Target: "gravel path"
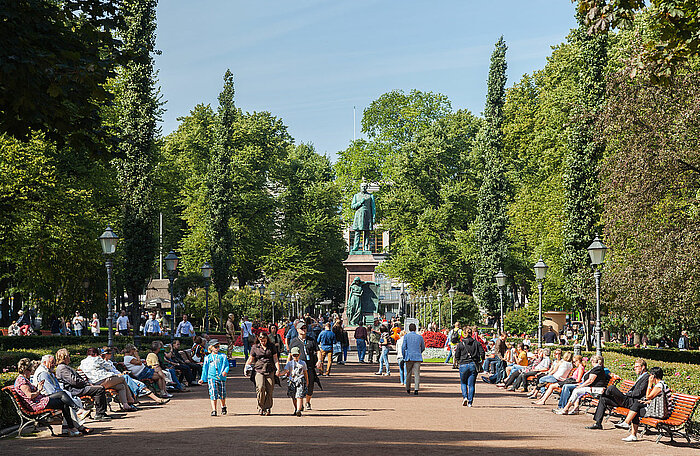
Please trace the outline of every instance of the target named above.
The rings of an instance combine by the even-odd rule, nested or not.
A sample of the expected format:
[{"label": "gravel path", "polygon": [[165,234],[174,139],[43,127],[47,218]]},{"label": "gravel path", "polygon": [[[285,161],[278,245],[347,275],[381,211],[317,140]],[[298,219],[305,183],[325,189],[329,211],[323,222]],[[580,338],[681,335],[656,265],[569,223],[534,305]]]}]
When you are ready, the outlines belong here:
[{"label": "gravel path", "polygon": [[254,386],[243,376],[240,360],[227,382],[229,416],[211,417],[206,387],[193,388],[191,392],[178,394],[169,405],[148,407],[107,423],[94,423],[95,435],[73,438],[53,438],[42,432],[39,436],[0,440],[0,455],[36,454],[46,451],[75,455],[138,455],[225,454],[242,455],[299,454],[314,455],[463,454],[537,456],[608,455],[634,454],[655,455],[700,454],[697,444],[654,444],[654,436],[646,436],[642,442],[626,443],[619,440],[627,434],[606,422],[604,432],[583,429],[592,422],[591,415],[564,417],[550,413],[553,406],[537,407],[520,394],[508,393],[478,381],[474,408],[462,407],[456,371],[443,364],[424,364],[422,370],[420,395],[409,395],[398,382],[398,371],[394,363],[389,378],[372,375],[377,366],[354,363],[336,367],[331,377],[322,379],[324,390],[316,393],[312,402],[313,410],[300,417],[291,416],[292,406],[286,395],[286,387],[275,389],[275,403],[272,417],[257,416]]}]

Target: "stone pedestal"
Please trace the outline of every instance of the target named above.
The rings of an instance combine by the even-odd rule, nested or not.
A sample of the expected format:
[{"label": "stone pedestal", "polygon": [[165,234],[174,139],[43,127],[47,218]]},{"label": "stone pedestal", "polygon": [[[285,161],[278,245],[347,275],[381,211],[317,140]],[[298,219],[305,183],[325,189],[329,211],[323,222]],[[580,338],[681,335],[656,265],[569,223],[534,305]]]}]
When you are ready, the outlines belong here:
[{"label": "stone pedestal", "polygon": [[347,312],[347,306],[349,295],[349,289],[355,278],[358,277],[363,281],[375,282],[375,268],[381,262],[370,252],[352,252],[343,263],[346,270],[346,285],[345,289],[346,293],[343,311],[343,321],[346,327],[348,323]]}]

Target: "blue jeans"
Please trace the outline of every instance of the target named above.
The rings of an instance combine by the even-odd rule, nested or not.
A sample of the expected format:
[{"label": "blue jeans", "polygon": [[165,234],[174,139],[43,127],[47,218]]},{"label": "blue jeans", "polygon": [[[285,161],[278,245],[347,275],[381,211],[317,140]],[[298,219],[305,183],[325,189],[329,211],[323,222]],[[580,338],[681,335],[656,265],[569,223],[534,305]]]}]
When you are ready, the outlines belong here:
[{"label": "blue jeans", "polygon": [[490,374],[490,367],[493,363],[495,367],[495,362],[499,360],[496,358],[486,358],[483,363],[482,367],[484,372],[488,374],[489,372]]},{"label": "blue jeans", "polygon": [[559,408],[564,408],[566,405],[571,395],[572,391],[576,388],[577,384],[566,384],[562,386],[561,391],[559,402],[558,404]]},{"label": "blue jeans", "polygon": [[248,339],[248,337],[242,337],[242,339],[244,350],[244,358],[247,360],[248,357],[250,352],[250,343]]},{"label": "blue jeans", "polygon": [[362,339],[356,339],[358,358],[360,362],[364,362],[366,353],[367,351],[366,341]]},{"label": "blue jeans", "polygon": [[550,375],[546,375],[542,377],[541,377],[538,382],[538,387],[539,387],[542,394],[544,394],[549,383],[557,383],[558,381],[555,376]]},{"label": "blue jeans", "polygon": [[401,384],[405,384],[406,371],[405,367],[405,363],[402,359],[398,361],[399,371],[400,382]]},{"label": "blue jeans", "polygon": [[172,380],[175,385],[176,389],[180,390],[184,390],[184,386],[179,382],[176,370],[172,368],[170,369],[166,369],[170,372]]},{"label": "blue jeans", "polygon": [[386,369],[386,373],[389,373],[389,362],[388,357],[389,351],[389,347],[385,346],[383,346],[379,362],[379,367],[378,372],[382,372],[382,368],[384,365]]},{"label": "blue jeans", "polygon": [[344,363],[347,362],[347,357],[349,346],[350,345],[343,345],[342,348],[342,360]]},{"label": "blue jeans", "polygon": [[472,362],[467,363],[459,365],[460,379],[462,394],[463,398],[468,400],[468,402],[470,405],[473,401],[475,389],[475,382],[477,374],[476,365]]},{"label": "blue jeans", "polygon": [[74,330],[74,335],[77,336],[82,336],[82,329],[78,330]]},{"label": "blue jeans", "polygon": [[451,348],[448,352],[448,355],[444,363],[450,363],[450,361],[452,358],[453,351]]}]

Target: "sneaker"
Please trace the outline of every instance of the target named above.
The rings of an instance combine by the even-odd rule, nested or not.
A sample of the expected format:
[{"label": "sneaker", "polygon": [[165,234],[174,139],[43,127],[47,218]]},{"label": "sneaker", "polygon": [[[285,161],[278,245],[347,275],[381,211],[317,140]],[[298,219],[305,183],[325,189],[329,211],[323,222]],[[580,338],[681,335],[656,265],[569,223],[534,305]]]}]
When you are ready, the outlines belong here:
[{"label": "sneaker", "polygon": [[409,394],[410,396],[411,393],[410,389],[406,389],[407,394]]},{"label": "sneaker", "polygon": [[560,415],[564,415],[565,413],[563,409],[554,409],[551,411],[555,414]]},{"label": "sneaker", "polygon": [[625,438],[623,438],[620,440],[627,442],[634,442],[639,440],[635,434],[631,434]]},{"label": "sneaker", "polygon": [[297,417],[301,417],[302,415],[302,411],[298,410],[295,413],[295,414]]},{"label": "sneaker", "polygon": [[221,412],[222,415],[227,415],[227,407],[223,406],[225,407],[222,407]]},{"label": "sneaker", "polygon": [[312,407],[310,403],[306,403],[308,404],[305,404],[305,410],[312,410]]},{"label": "sneaker", "polygon": [[419,394],[418,390],[415,390],[414,393],[414,395],[418,395]]},{"label": "sneaker", "polygon": [[598,424],[592,424],[594,425],[587,426],[586,429],[593,430],[601,430],[603,429],[602,425]]},{"label": "sneaker", "polygon": [[214,417],[217,416],[217,412],[216,411],[212,411],[210,415],[210,416]]},{"label": "sneaker", "polygon": [[472,403],[468,403],[468,407],[472,408],[470,407],[472,407]]},{"label": "sneaker", "polygon": [[382,375],[382,373],[380,372],[375,372],[374,375]]},{"label": "sneaker", "polygon": [[112,419],[112,417],[106,414],[97,414],[94,419],[97,421],[108,421]]},{"label": "sneaker", "polygon": [[467,406],[468,404],[468,399],[464,398],[462,404],[462,406]]},{"label": "sneaker", "polygon": [[630,425],[624,421],[623,421],[614,424],[616,425],[613,425],[617,428],[628,430],[630,429]]}]

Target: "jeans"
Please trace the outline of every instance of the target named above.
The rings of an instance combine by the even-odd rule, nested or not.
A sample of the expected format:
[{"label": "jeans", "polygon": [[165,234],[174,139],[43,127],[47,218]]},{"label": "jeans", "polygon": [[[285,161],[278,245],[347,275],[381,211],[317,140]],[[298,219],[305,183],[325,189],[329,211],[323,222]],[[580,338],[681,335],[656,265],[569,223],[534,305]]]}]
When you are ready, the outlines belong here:
[{"label": "jeans", "polygon": [[477,374],[476,365],[472,362],[468,362],[470,363],[462,364],[459,367],[461,388],[463,398],[468,400],[468,404],[472,404],[474,396],[475,388],[475,382]]},{"label": "jeans", "polygon": [[49,400],[45,408],[48,409],[60,410],[63,412],[63,416],[68,428],[74,428],[75,424],[71,416],[70,410],[75,407],[75,404],[70,396],[64,391],[54,393],[49,396]]},{"label": "jeans", "polygon": [[361,339],[357,339],[356,342],[357,346],[358,358],[360,362],[364,362],[366,353],[367,351],[366,341]]},{"label": "jeans", "polygon": [[78,329],[74,330],[75,337],[76,336],[82,336],[82,329]]},{"label": "jeans", "polygon": [[389,359],[388,361],[389,347],[387,346],[383,346],[379,362],[379,367],[378,372],[382,373],[382,367],[385,366],[387,375],[389,372]]},{"label": "jeans", "polygon": [[499,360],[496,358],[486,358],[483,363],[482,367],[484,372],[486,373],[490,373],[491,369],[491,365],[495,366],[495,362]]},{"label": "jeans", "polygon": [[348,353],[349,345],[343,345],[342,348],[342,359],[343,363],[346,363],[347,361],[347,357]]},{"label": "jeans", "polygon": [[452,358],[453,350],[451,349],[449,350],[448,351],[448,355],[445,361],[443,362],[446,364],[450,363],[450,361]]},{"label": "jeans", "polygon": [[575,389],[577,385],[575,384],[566,384],[561,387],[561,392],[559,402],[558,404],[559,408],[564,408],[570,397],[573,390]]},{"label": "jeans", "polygon": [[248,357],[250,352],[250,342],[248,339],[248,337],[242,336],[242,339],[244,351],[244,358],[247,360]]},{"label": "jeans", "polygon": [[398,361],[399,373],[400,382],[401,384],[405,384],[406,376],[406,367],[405,363],[403,359],[399,359]]}]

